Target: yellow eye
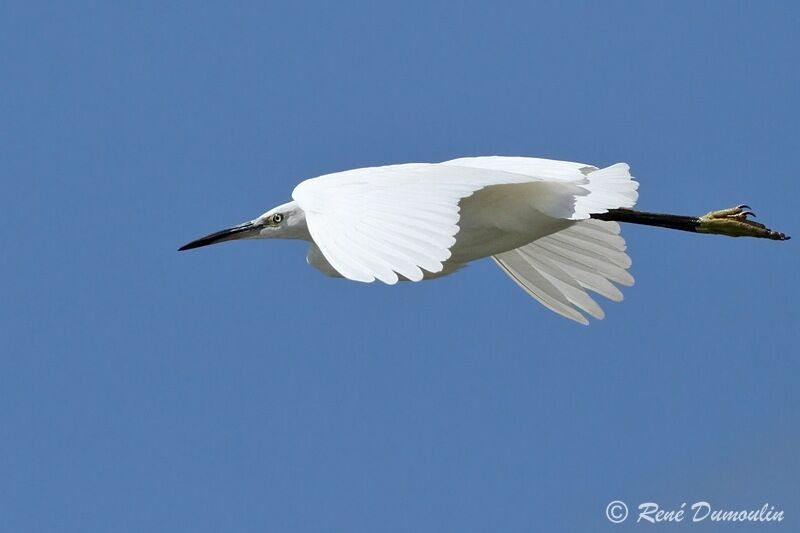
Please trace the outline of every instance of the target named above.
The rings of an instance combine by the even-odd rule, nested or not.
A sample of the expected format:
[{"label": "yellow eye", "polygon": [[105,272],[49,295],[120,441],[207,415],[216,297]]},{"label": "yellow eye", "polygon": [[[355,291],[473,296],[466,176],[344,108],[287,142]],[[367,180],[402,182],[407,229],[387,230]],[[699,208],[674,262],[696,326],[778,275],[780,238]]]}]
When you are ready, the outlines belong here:
[{"label": "yellow eye", "polygon": [[273,223],[280,223],[283,219],[283,215],[279,213],[277,213],[271,216],[271,218]]}]

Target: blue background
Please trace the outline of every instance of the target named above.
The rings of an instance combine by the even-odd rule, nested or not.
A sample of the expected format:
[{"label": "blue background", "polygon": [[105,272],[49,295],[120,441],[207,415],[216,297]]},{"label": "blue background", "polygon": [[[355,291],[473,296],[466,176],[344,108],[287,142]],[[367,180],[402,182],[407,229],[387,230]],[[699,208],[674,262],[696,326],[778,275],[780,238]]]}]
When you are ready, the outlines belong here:
[{"label": "blue background", "polygon": [[639,208],[693,214],[747,202],[771,227],[797,233],[800,7],[791,2],[552,2],[527,3],[108,3],[5,3],[0,12],[0,167],[1,181],[0,531],[272,531],[317,532],[626,531],[603,516],[609,500],[655,501],[670,509],[703,498],[722,508],[760,508],[766,501],[786,511],[785,523],[723,529],[796,530],[800,516],[800,430],[797,334],[797,244],[706,236],[639,227],[624,228],[637,282],[621,304],[604,303],[608,318],[584,328],[543,309],[486,260],[440,281],[391,287],[328,279],[306,265],[303,242],[246,242],[177,254],[179,244],[252,217],[288,199],[295,183],[316,175],[355,167],[483,154],[532,155],[604,165],[627,160],[641,183]]}]

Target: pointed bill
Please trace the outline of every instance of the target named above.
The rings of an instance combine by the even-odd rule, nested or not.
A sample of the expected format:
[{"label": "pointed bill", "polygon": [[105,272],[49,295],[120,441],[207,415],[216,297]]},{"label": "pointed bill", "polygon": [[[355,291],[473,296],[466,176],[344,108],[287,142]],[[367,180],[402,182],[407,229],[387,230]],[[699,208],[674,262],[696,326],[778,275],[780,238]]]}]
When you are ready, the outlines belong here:
[{"label": "pointed bill", "polygon": [[178,250],[183,251],[206,246],[222,242],[247,238],[251,236],[260,229],[260,226],[251,221],[242,224],[215,232],[190,242],[180,247]]}]

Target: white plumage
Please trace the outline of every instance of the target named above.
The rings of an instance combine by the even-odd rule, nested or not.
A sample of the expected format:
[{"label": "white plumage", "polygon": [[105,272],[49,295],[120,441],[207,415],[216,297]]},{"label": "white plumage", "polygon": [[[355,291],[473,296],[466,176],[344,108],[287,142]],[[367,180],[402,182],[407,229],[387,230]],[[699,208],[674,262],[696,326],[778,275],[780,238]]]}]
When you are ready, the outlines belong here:
[{"label": "white plumage", "polygon": [[420,281],[451,273],[470,261],[491,256],[509,276],[542,304],[568,318],[587,324],[584,312],[596,318],[603,318],[603,311],[586,291],[590,290],[618,302],[623,297],[615,284],[630,285],[634,282],[627,270],[631,263],[617,223],[591,220],[590,215],[636,205],[638,185],[623,162],[603,169],[584,164],[533,158],[496,156],[463,158],[436,164],[415,163],[344,171],[307,180],[295,187],[293,201],[275,208],[251,221],[188,244],[185,249],[237,238],[297,238],[310,241],[309,262],[324,273],[362,282],[378,280],[392,285],[400,280]]},{"label": "white plumage", "polygon": [[588,320],[578,311],[583,311],[598,319],[603,319],[604,313],[598,304],[585,292],[587,288],[614,301],[622,301],[623,295],[612,282],[627,286],[634,284],[634,279],[626,270],[632,263],[625,251],[626,247],[624,239],[619,235],[620,229],[618,223],[595,220],[583,220],[566,229],[544,237],[519,248],[495,255],[494,259],[507,274],[529,294],[550,309],[564,316],[585,324]]}]

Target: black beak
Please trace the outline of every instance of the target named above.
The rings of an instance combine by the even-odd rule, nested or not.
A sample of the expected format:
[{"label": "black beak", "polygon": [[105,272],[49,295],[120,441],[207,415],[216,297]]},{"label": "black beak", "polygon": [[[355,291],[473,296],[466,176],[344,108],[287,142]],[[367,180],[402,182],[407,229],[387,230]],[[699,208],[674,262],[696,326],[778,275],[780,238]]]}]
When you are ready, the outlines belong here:
[{"label": "black beak", "polygon": [[247,222],[242,224],[213,233],[188,243],[177,249],[180,251],[188,250],[226,241],[239,239],[245,237],[245,234],[257,228],[257,225],[252,222]]}]

